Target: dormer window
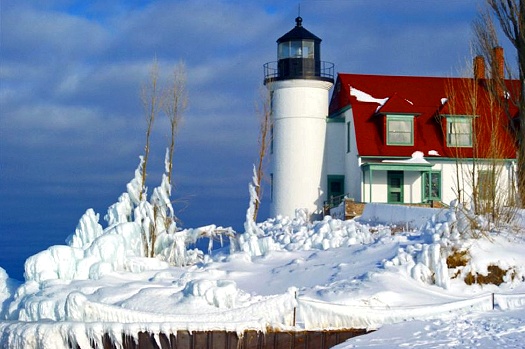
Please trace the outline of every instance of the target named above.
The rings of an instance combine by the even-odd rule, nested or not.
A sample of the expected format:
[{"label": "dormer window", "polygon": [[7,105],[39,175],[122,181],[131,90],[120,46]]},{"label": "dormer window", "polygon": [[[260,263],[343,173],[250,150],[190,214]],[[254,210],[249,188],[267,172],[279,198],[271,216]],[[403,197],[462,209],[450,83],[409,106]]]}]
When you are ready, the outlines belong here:
[{"label": "dormer window", "polygon": [[472,147],[473,142],[472,129],[472,117],[466,116],[447,116],[447,146],[452,147]]},{"label": "dormer window", "polygon": [[414,146],[414,115],[386,115],[386,135],[387,145],[402,146]]}]

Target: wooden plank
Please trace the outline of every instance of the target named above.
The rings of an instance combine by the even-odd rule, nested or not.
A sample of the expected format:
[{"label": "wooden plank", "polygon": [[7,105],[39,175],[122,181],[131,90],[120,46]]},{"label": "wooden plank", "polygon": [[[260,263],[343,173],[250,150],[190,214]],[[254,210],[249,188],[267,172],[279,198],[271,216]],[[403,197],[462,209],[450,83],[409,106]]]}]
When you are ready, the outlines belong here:
[{"label": "wooden plank", "polygon": [[[252,331],[245,331],[244,333],[243,340],[243,344],[242,348],[247,349],[259,349],[263,346],[259,344],[259,339],[261,339],[262,339],[262,335],[260,332],[251,330]],[[262,340],[261,340],[261,344],[262,344]]]},{"label": "wooden plank", "polygon": [[177,331],[177,349],[192,349],[192,339],[191,335],[188,331],[184,330],[180,331]]},{"label": "wooden plank", "polygon": [[160,349],[154,337],[154,335],[146,332],[139,332],[138,335],[138,348],[143,349]]},{"label": "wooden plank", "polygon": [[355,330],[350,330],[342,331],[338,333],[338,339],[339,339],[341,343],[351,338],[358,336],[367,334],[369,332],[365,329],[353,329]]},{"label": "wooden plank", "polygon": [[298,331],[294,333],[294,349],[307,349],[306,341],[307,337],[306,332],[304,331]]},{"label": "wooden plank", "polygon": [[241,340],[238,336],[236,332],[227,332],[227,348],[230,349],[236,349],[240,347]]},{"label": "wooden plank", "polygon": [[[275,335],[275,340],[274,338],[275,346],[272,348],[279,349],[292,349],[293,347],[293,334],[289,332],[276,332]],[[269,349],[273,347],[268,347]]]},{"label": "wooden plank", "polygon": [[325,343],[324,347],[326,348],[330,348],[338,344],[337,341],[337,333],[331,331],[327,331],[326,333],[325,331]]},{"label": "wooden plank", "polygon": [[229,332],[223,331],[213,331],[209,333],[209,348],[218,349],[228,349],[227,345],[228,333]]},{"label": "wooden plank", "polygon": [[208,337],[211,332],[199,331],[194,331],[193,333],[192,331],[193,341],[193,347],[188,349],[207,349],[209,348]]},{"label": "wooden plank", "polygon": [[[122,338],[123,348],[136,349],[137,347],[137,345],[134,338],[130,335],[126,334],[122,334]],[[113,345],[113,349],[114,348],[117,346]]]},{"label": "wooden plank", "polygon": [[171,338],[173,335],[174,334],[170,334],[170,336],[167,336],[167,335],[163,333],[159,333],[158,338],[159,338],[160,346],[161,349],[175,349],[174,345],[172,348],[172,343]]},{"label": "wooden plank", "polygon": [[262,343],[262,349],[274,349],[275,345],[275,341],[276,333],[274,332],[266,332],[268,333],[264,333]]},{"label": "wooden plank", "polygon": [[307,349],[324,349],[324,333],[320,331],[309,331],[306,333],[307,339]]},{"label": "wooden plank", "polygon": [[115,347],[109,335],[110,334],[105,333],[102,339],[103,349],[112,349]]}]

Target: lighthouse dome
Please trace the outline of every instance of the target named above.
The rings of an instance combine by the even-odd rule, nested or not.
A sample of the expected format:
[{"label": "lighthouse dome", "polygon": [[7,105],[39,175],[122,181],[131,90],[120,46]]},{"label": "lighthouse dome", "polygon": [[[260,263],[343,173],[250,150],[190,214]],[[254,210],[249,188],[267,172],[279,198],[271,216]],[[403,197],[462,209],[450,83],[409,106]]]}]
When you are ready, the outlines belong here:
[{"label": "lighthouse dome", "polygon": [[277,40],[278,48],[277,57],[278,61],[265,64],[265,84],[272,81],[291,79],[313,79],[333,82],[333,64],[328,62],[321,61],[320,47],[321,39],[303,27],[301,17],[295,18],[296,26]]}]

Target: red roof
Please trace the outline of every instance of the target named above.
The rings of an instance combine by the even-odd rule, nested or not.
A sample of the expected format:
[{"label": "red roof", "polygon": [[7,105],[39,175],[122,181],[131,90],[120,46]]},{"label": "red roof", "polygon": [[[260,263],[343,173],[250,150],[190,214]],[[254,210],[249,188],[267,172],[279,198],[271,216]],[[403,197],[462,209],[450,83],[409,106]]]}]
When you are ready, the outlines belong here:
[{"label": "red roof", "polygon": [[[353,112],[358,152],[359,156],[409,157],[416,151],[422,151],[427,157],[430,151],[436,151],[442,157],[491,158],[516,158],[516,142],[510,130],[510,120],[502,108],[490,102],[485,80],[476,80],[465,78],[454,78],[345,74],[339,73],[330,104],[329,111],[330,117],[341,117],[340,112],[351,106]],[[446,115],[463,115],[476,116],[473,123],[476,140],[474,147],[464,148],[448,147],[446,140]],[[414,144],[410,146],[394,146],[386,144],[386,114],[414,114]],[[500,135],[497,154],[489,153],[490,143],[497,129]],[[506,83],[511,87],[517,87],[517,80],[511,80]],[[472,108],[471,97],[476,94],[476,105]],[[496,119],[489,125],[490,115],[497,115]]]}]

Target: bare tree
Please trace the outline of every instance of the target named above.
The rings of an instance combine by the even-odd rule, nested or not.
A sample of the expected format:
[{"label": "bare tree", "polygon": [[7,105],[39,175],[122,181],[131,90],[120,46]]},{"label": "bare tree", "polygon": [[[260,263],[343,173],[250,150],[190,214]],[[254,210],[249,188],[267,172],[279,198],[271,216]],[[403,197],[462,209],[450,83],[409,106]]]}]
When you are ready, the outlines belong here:
[{"label": "bare tree", "polygon": [[163,101],[163,109],[170,122],[170,128],[171,134],[168,159],[169,164],[168,177],[170,185],[172,182],[172,177],[173,159],[175,144],[175,138],[182,116],[188,105],[188,97],[186,87],[186,70],[184,62],[181,61],[174,67],[171,85],[168,89]]},{"label": "bare tree", "polygon": [[[518,163],[517,176],[518,194],[521,206],[525,205],[525,0],[485,0],[488,8],[482,12],[474,23],[475,43],[478,53],[484,56],[490,67],[491,81],[494,81],[492,92],[500,103],[507,106],[507,112],[518,141]],[[505,36],[516,49],[518,66],[519,88],[515,91],[507,91],[508,85],[505,84],[505,73],[511,76],[509,67],[504,68],[500,67],[500,58],[494,48],[499,46],[497,34],[493,19],[495,18]],[[517,120],[513,119],[517,115],[510,112],[511,103],[518,111]]]},{"label": "bare tree", "polygon": [[142,188],[139,199],[142,200],[145,194],[147,169],[150,150],[150,139],[153,126],[159,107],[159,98],[158,83],[159,71],[157,58],[155,58],[150,70],[148,83],[142,86],[141,99],[145,115],[147,126],[142,172]]},{"label": "bare tree", "polygon": [[[515,193],[512,189],[514,185],[505,175],[505,160],[515,149],[512,132],[508,127],[508,120],[505,115],[505,107],[501,105],[492,90],[497,82],[484,78],[484,62],[483,68],[479,68],[479,59],[484,60],[479,56],[475,58],[474,78],[451,79],[444,88],[447,96],[447,115],[463,115],[461,123],[448,122],[445,115],[440,115],[443,129],[443,134],[456,161],[455,189],[457,193],[459,202],[468,206],[473,203],[474,214],[484,214],[489,222],[494,224],[505,223],[511,218],[514,212],[508,209],[509,205],[514,204]],[[473,219],[473,225],[478,223]]]},{"label": "bare tree", "polygon": [[256,177],[258,180],[258,185],[254,188],[258,199],[255,203],[255,207],[253,215],[253,220],[256,221],[260,205],[262,190],[262,182],[264,175],[264,164],[271,139],[271,97],[270,88],[263,88],[260,93],[260,102],[256,102],[256,113],[259,119],[259,147],[258,160],[256,172]]}]

